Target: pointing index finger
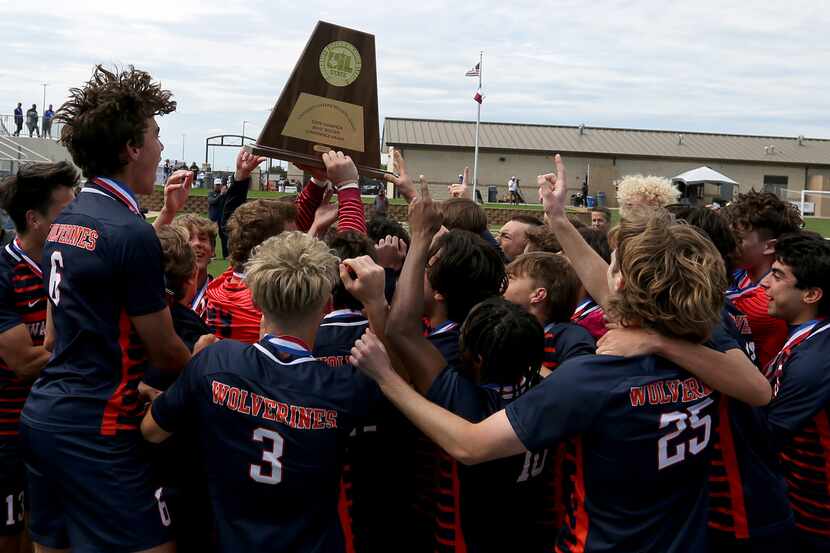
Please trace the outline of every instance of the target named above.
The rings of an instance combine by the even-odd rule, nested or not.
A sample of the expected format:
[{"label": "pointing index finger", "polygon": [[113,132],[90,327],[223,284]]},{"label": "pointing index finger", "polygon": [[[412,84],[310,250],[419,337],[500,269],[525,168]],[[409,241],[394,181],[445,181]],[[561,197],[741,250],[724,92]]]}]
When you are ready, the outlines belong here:
[{"label": "pointing index finger", "polygon": [[419,175],[419,189],[421,198],[425,199],[430,197],[429,186],[424,176],[425,175]]},{"label": "pointing index finger", "polygon": [[560,155],[556,154],[554,158],[554,162],[556,167],[557,173],[557,180],[563,183],[567,182],[566,181],[565,174],[565,166]]}]

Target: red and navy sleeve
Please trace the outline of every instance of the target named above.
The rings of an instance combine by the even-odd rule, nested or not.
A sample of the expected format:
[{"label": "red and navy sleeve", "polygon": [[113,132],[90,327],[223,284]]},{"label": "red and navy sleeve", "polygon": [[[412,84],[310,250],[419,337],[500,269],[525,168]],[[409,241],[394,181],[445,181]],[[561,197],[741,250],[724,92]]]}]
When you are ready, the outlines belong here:
[{"label": "red and navy sleeve", "polygon": [[118,242],[121,247],[119,278],[121,282],[115,284],[126,290],[125,307],[128,315],[132,317],[155,313],[166,307],[165,296],[164,275],[160,243],[151,225],[143,223],[136,225],[132,225],[126,228],[124,238]]},{"label": "red and navy sleeve", "polygon": [[310,229],[313,222],[316,209],[320,206],[325,193],[326,187],[318,184],[313,179],[309,181],[298,196],[295,202],[297,212],[296,218],[295,222],[299,231],[306,232]]},{"label": "red and navy sleeve", "polygon": [[341,232],[352,230],[365,235],[367,232],[364,207],[362,201],[359,187],[355,187],[338,189],[338,231]]},{"label": "red and navy sleeve", "polygon": [[827,352],[822,348],[807,348],[802,346],[793,352],[784,369],[777,395],[767,408],[767,416],[768,428],[772,438],[778,447],[783,447],[823,409],[830,403],[830,361],[827,356]]}]

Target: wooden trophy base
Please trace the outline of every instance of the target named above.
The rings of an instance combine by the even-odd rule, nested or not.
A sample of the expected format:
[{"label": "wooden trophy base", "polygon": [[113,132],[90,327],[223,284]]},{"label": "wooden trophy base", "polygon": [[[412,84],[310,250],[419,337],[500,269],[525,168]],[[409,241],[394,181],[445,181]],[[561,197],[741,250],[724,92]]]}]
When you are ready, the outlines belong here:
[{"label": "wooden trophy base", "polygon": [[[302,165],[319,168],[325,171],[325,166],[322,160],[322,152],[316,156],[257,144],[243,146],[244,149],[252,154],[290,162],[296,165]],[[385,180],[385,176],[392,173],[373,167],[355,164],[359,174],[368,177],[383,180]]]}]

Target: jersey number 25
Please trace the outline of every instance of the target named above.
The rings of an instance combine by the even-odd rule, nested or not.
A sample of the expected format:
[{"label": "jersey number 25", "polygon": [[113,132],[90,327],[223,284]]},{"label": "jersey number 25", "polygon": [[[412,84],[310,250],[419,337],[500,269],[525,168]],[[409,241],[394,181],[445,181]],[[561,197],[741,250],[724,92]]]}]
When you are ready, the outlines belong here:
[{"label": "jersey number 25", "polygon": [[[710,397],[699,403],[688,408],[687,412],[678,411],[661,414],[660,425],[661,429],[674,423],[675,429],[658,440],[658,471],[685,460],[687,451],[692,455],[696,455],[705,449],[710,439],[712,422],[710,414],[700,417],[702,411],[714,402]],[[702,439],[697,433],[690,437],[682,436],[687,429],[693,431],[703,427],[704,431]],[[674,439],[681,437],[680,444]]]}]

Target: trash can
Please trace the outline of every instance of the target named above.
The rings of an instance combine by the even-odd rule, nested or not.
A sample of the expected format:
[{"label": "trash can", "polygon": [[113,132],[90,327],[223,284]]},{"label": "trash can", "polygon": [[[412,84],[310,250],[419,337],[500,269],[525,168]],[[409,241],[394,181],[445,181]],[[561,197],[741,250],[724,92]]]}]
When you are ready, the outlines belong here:
[{"label": "trash can", "polygon": [[488,185],[488,203],[498,203],[498,187],[495,185]]},{"label": "trash can", "polygon": [[606,193],[601,191],[597,193],[597,203],[598,207],[605,207],[606,203]]},{"label": "trash can", "polygon": [[588,209],[593,209],[596,205],[596,200],[594,196],[590,195],[588,195],[586,199],[586,205]]}]

